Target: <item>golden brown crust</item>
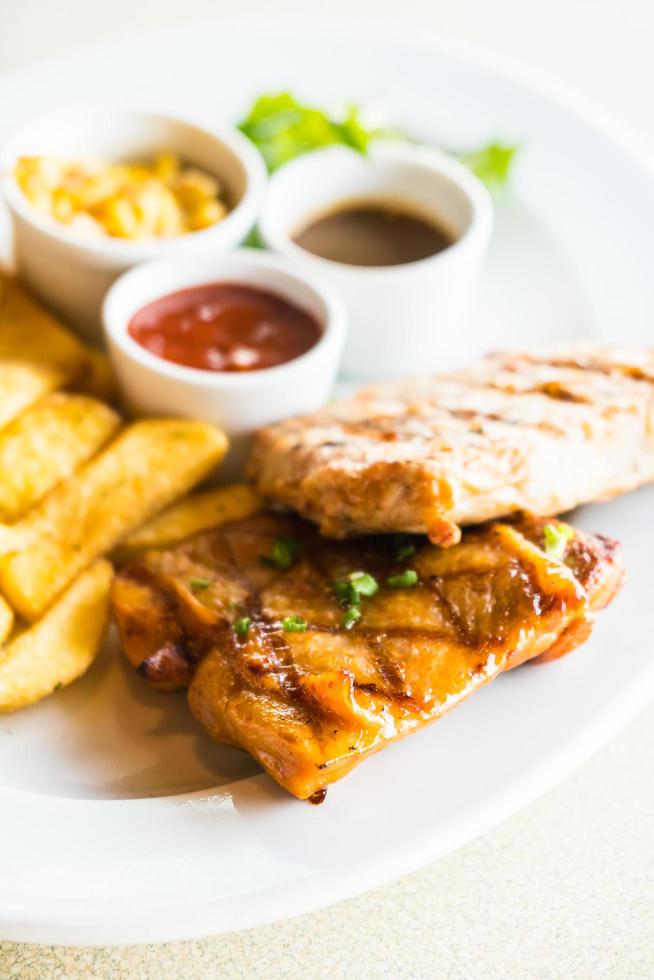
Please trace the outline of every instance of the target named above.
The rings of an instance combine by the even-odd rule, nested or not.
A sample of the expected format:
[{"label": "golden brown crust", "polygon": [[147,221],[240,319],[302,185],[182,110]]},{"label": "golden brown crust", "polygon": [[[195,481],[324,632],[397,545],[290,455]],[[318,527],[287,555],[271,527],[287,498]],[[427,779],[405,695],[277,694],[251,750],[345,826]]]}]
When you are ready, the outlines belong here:
[{"label": "golden brown crust", "polygon": [[[128,658],[156,686],[173,687],[190,681],[189,705],[214,740],[246,748],[280,784],[302,799],[314,796],[377,749],[435,719],[504,670],[534,658],[551,658],[571,649],[588,636],[595,613],[619,587],[623,570],[617,544],[577,531],[562,561],[544,553],[544,519],[524,518],[468,530],[458,545],[444,550],[416,537],[401,559],[392,536],[334,542],[320,537],[313,526],[291,515],[261,513],[202,534],[168,552],[151,552],[116,576],[114,609]],[[350,632],[342,626],[343,611],[332,584],[363,568],[380,584],[377,594],[360,599],[361,619]],[[267,562],[278,539],[293,540],[299,549],[286,569]],[[388,582],[389,577],[410,569],[416,572],[417,584],[399,589]],[[296,633],[283,626],[287,616],[299,616],[307,628]],[[239,632],[234,624],[247,618],[248,628]]]}]

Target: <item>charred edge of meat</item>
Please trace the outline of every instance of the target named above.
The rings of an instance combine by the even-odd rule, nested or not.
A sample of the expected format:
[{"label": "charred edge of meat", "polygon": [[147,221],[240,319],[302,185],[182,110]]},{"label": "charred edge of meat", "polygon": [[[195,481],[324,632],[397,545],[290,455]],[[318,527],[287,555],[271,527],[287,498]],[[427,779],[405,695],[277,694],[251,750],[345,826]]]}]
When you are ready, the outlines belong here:
[{"label": "charred edge of meat", "polygon": [[178,644],[170,643],[165,645],[141,663],[136,669],[139,674],[154,685],[176,686],[185,686],[190,682],[195,664],[194,659],[190,657],[185,649]]}]

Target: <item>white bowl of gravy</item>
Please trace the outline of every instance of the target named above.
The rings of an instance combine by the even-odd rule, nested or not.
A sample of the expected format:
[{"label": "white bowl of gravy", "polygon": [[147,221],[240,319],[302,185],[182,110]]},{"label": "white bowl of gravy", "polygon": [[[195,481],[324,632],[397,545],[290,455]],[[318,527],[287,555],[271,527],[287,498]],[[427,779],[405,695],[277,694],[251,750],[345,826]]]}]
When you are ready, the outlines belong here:
[{"label": "white bowl of gravy", "polygon": [[270,181],[260,220],[260,232],[267,247],[289,257],[336,288],[346,304],[349,327],[342,368],[349,377],[390,376],[434,370],[450,360],[453,351],[460,350],[468,310],[473,299],[493,225],[493,207],[487,190],[469,170],[444,153],[411,145],[379,142],[366,157],[346,148],[332,147],[302,156],[281,168]]}]

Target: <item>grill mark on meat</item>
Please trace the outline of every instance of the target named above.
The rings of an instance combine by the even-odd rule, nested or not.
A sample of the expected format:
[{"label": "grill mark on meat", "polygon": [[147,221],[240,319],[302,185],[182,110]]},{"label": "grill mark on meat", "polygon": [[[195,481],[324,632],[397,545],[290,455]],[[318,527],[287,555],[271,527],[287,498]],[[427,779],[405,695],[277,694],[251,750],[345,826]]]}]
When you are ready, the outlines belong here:
[{"label": "grill mark on meat", "polygon": [[581,377],[590,374],[597,374],[606,377],[621,375],[632,380],[643,382],[650,385],[654,384],[654,375],[641,368],[617,362],[601,364],[589,357],[578,356],[573,358],[552,356],[547,358],[535,355],[523,354],[520,358],[528,363],[548,367],[562,368],[579,371]]},{"label": "grill mark on meat", "polygon": [[[385,652],[382,638],[377,632],[364,632],[366,646],[373,661],[378,671],[388,686],[388,693],[395,695],[401,692],[404,679],[398,667]],[[399,635],[405,638],[408,634],[404,628]],[[385,631],[385,637],[391,636],[391,632]]]},{"label": "grill mark on meat", "polygon": [[[363,436],[381,441],[395,441],[396,437],[396,433],[389,428],[384,428],[384,426],[394,427],[397,421],[397,416],[391,416],[381,417],[379,416],[374,419],[357,421],[343,421],[339,423],[339,428],[341,428],[345,434],[352,436]],[[417,432],[415,438],[421,437]],[[347,443],[341,443],[342,447]]]},{"label": "grill mark on meat", "polygon": [[[467,622],[463,619],[448,593],[447,584],[457,577],[456,575],[444,576],[432,575],[425,578],[425,586],[437,599],[448,616],[454,632],[462,646],[473,648],[480,647],[480,636],[469,628]],[[549,595],[539,588],[536,578],[518,560],[512,560],[508,563],[507,570],[510,577],[519,577],[523,588],[523,594],[531,604],[532,610],[536,616],[543,616],[563,607],[562,602],[554,596]],[[485,634],[484,646],[497,646],[506,641],[505,624],[501,623],[494,635]],[[467,570],[463,576],[468,580],[487,581],[488,575],[486,570],[473,571]],[[441,633],[439,638],[447,639],[447,631]]]},{"label": "grill mark on meat", "polygon": [[[505,394],[514,400],[518,405],[521,398],[532,395],[539,395],[551,401],[579,404],[592,405],[593,399],[570,391],[563,382],[554,381],[537,384],[527,388],[513,386],[499,381],[495,382],[485,379],[473,384],[471,379],[466,379],[464,384],[482,392],[486,390]],[[559,432],[564,431],[545,420],[532,421],[508,417],[499,413],[489,413],[488,417],[493,418],[497,421],[509,424],[517,424],[539,429],[550,429]],[[503,364],[502,369],[508,372],[518,373],[518,368],[514,365],[508,365]]]},{"label": "grill mark on meat", "polygon": [[[230,640],[233,650],[234,670],[238,673],[246,672],[256,675],[274,674],[283,695],[292,700],[299,706],[309,721],[321,711],[321,706],[307,695],[301,684],[299,671],[293,660],[291,650],[278,621],[267,617],[263,611],[262,590],[254,585],[251,577],[239,564],[229,530],[223,536],[227,548],[230,564],[230,575],[247,593],[242,612],[252,621],[246,637],[240,638],[230,629]],[[254,636],[261,646],[268,663],[267,667],[247,656],[248,645]],[[303,547],[306,552],[312,552],[304,540]]]},{"label": "grill mark on meat", "polygon": [[[518,387],[484,378],[460,377],[453,375],[443,377],[444,382],[451,382],[461,389],[461,400],[464,400],[466,387],[477,392],[498,392],[511,398],[517,405],[524,396],[539,395],[550,401],[590,406],[594,404],[593,397],[573,391],[562,381],[543,382],[526,388]],[[455,407],[446,392],[440,399],[438,393],[434,396],[421,398],[421,406],[429,408],[432,413],[442,412],[446,424],[448,418],[464,422],[488,421],[500,425],[565,435],[568,430],[545,418],[539,419],[522,418],[497,411],[487,411],[477,408]],[[419,422],[421,413],[415,411],[410,403],[400,396],[398,402],[403,403],[403,411],[388,416],[377,416],[370,420],[340,421],[338,426],[351,435],[363,435],[388,441],[388,431],[381,426],[397,426],[398,419],[405,417],[415,417]],[[433,441],[434,431],[412,431],[410,435],[413,440]],[[519,373],[519,365],[514,363],[502,363],[502,369],[510,373]],[[536,365],[559,366],[553,362],[544,362],[533,359],[528,362]],[[479,435],[484,430],[475,426],[467,426],[468,431]],[[329,442],[323,446],[345,446],[345,443]],[[584,381],[584,372],[579,371],[579,379]],[[605,371],[599,372],[609,377],[611,372]],[[393,441],[398,440],[395,431]]]},{"label": "grill mark on meat", "polygon": [[[515,429],[526,429],[540,431],[547,431],[557,436],[564,436],[565,430],[546,420],[533,420],[506,416],[493,412],[486,412],[475,409],[449,408],[443,405],[435,404],[435,408],[444,413],[443,422],[460,422],[459,432],[476,436],[491,437],[482,424],[485,420],[499,426],[506,426],[508,430]],[[397,432],[381,428],[385,424],[397,426],[398,418],[410,414],[406,412],[399,416],[389,416],[388,419],[378,417],[356,423],[348,422],[340,423],[340,428],[349,435],[366,437],[383,442],[398,442]],[[408,436],[412,442],[432,443],[434,439],[433,431],[416,429],[409,432]],[[439,447],[439,452],[452,452],[452,446],[446,443]],[[504,392],[518,397],[518,393],[498,388]],[[456,426],[451,426],[453,436],[457,435]],[[494,387],[489,385],[482,385],[481,389]],[[340,443],[339,446],[346,447],[347,443]]]},{"label": "grill mark on meat", "polygon": [[524,393],[533,393],[542,394],[553,400],[579,404],[592,404],[592,399],[575,393],[571,391],[563,384],[559,382],[546,382],[529,389]]},{"label": "grill mark on meat", "polygon": [[[567,511],[584,502],[615,496],[654,480],[654,349],[593,348],[582,344],[539,354],[497,354],[471,368],[412,381],[383,383],[303,418],[270,426],[256,436],[248,472],[265,499],[277,499],[318,523],[324,534],[337,538],[355,534],[398,531],[426,531],[435,544],[452,545],[460,527],[525,509],[550,514]],[[302,446],[291,462],[287,456],[289,443]],[[617,453],[623,462],[618,468],[613,461]]]},{"label": "grill mark on meat", "polygon": [[[233,637],[234,654],[245,654],[243,668],[249,672],[274,675],[283,695],[294,702],[301,710],[307,721],[311,721],[319,713],[325,713],[320,704],[308,696],[300,682],[300,673],[292,657],[292,652],[278,620],[267,617],[263,611],[262,592],[242,570],[238,568],[231,543],[227,540],[235,576],[239,574],[241,583],[247,588],[246,614],[253,621],[244,638]],[[253,634],[261,645],[270,664],[265,668],[247,658],[247,650]]]},{"label": "grill mark on meat", "polygon": [[[532,658],[559,657],[584,640],[591,628],[594,611],[607,604],[620,583],[620,562],[611,543],[577,532],[559,569],[542,553],[545,519],[529,518],[468,532],[460,549],[442,550],[422,540],[411,560],[419,574],[418,584],[400,594],[385,584],[388,570],[408,567],[393,561],[388,539],[378,538],[336,543],[319,538],[314,528],[298,519],[262,513],[214,530],[164,554],[151,552],[140,561],[157,591],[151,600],[156,613],[157,595],[176,595],[194,652],[209,634],[215,642],[192,678],[188,697],[194,713],[215,739],[248,749],[277,781],[301,798],[321,797],[325,787],[384,744],[437,718],[499,673]],[[360,599],[363,617],[351,633],[322,619],[334,575],[361,568],[371,571],[381,584],[377,595]],[[248,610],[253,623],[243,638],[230,627],[206,629],[212,602],[224,593],[217,588],[222,577],[243,589],[238,610]],[[271,539],[288,534],[303,543],[303,559],[288,570],[260,568],[256,558],[257,544],[267,554]],[[186,640],[179,640],[178,621],[171,621],[171,640],[163,643],[161,618],[153,621],[161,673],[154,682],[171,684],[171,665],[187,660]],[[189,565],[210,562],[214,553],[213,588],[194,596],[186,587]],[[280,620],[295,613],[308,619],[307,636],[283,632]],[[146,629],[148,595],[125,589],[123,599],[132,599]],[[129,619],[130,610],[116,606],[117,620]],[[581,592],[583,581],[596,590],[593,594]],[[333,596],[335,620],[339,620],[337,598]],[[129,657],[130,636],[123,636]]]},{"label": "grill mark on meat", "polygon": [[397,690],[382,688],[377,684],[373,683],[363,683],[355,680],[353,684],[356,690],[380,697],[385,698],[389,701],[393,701],[406,708],[418,712],[422,711],[421,707],[413,697],[404,690]]},{"label": "grill mark on meat", "polygon": [[[472,636],[467,626],[450,600],[445,589],[445,581],[443,576],[430,575],[425,580],[425,586],[436,598],[447,615],[450,623],[461,645],[474,647],[477,639]],[[474,574],[467,573],[469,577],[474,578]],[[492,642],[496,643],[498,638],[494,637]],[[484,576],[479,573],[480,579]]]},{"label": "grill mark on meat", "polygon": [[[479,420],[489,421],[498,424],[518,428],[546,431],[558,436],[565,435],[565,430],[549,421],[545,420],[534,420],[503,416],[497,412],[485,412],[472,409],[448,409],[450,415],[457,419],[474,421]],[[484,432],[484,428],[471,428],[468,430],[478,434]],[[533,393],[537,393],[537,389],[533,389]]]},{"label": "grill mark on meat", "polygon": [[[364,623],[358,623],[355,636],[366,640],[370,637],[375,638],[381,636],[393,639],[408,639],[416,641],[446,640],[451,638],[451,633],[445,630],[430,629],[426,627],[396,626],[385,626],[378,629],[366,627]],[[342,635],[344,629],[338,625],[326,625],[309,623],[304,632],[328,635]],[[261,622],[255,625],[263,632],[268,635],[281,632],[281,626],[279,621],[271,620]]]}]

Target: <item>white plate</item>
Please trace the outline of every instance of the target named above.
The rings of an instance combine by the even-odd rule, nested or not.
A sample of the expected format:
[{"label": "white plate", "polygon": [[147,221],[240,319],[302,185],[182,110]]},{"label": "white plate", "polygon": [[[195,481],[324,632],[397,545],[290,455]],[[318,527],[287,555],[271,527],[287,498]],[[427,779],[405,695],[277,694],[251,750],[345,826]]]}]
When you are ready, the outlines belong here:
[{"label": "white plate", "polygon": [[[121,943],[177,939],[236,929],[314,909],[406,873],[487,829],[552,785],[605,740],[654,690],[649,618],[654,493],[650,490],[578,514],[579,524],[622,539],[630,574],[627,585],[584,648],[559,663],[520,670],[500,679],[440,723],[381,753],[331,789],[325,804],[318,808],[289,799],[242,753],[214,746],[190,720],[181,697],[157,695],[132,675],[109,647],[85,679],[34,708],[0,718],[0,934],[3,938],[52,943]],[[478,311],[476,346],[536,342],[584,333],[653,342],[654,278],[651,274],[651,230],[654,225],[654,181],[646,156],[580,103],[447,41],[418,39],[368,26],[347,31],[324,22],[314,27],[293,17],[191,25],[103,46],[19,74],[0,83],[0,136],[34,112],[85,96],[120,96],[212,111],[219,117],[235,117],[257,91],[288,87],[309,98],[383,103],[393,120],[455,148],[496,135],[524,144],[512,192],[499,205],[498,226]]]}]

